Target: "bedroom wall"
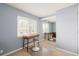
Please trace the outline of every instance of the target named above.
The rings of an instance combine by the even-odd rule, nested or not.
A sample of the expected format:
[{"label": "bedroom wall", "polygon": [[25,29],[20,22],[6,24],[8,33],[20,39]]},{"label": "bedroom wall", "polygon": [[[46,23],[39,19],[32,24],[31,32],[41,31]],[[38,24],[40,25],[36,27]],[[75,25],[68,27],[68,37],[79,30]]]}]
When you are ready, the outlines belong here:
[{"label": "bedroom wall", "polygon": [[51,32],[56,32],[56,22],[53,22],[52,24],[51,22],[49,27],[50,29],[49,28],[50,31]]},{"label": "bedroom wall", "polygon": [[78,5],[78,56],[79,54],[79,3]]},{"label": "bedroom wall", "polygon": [[66,8],[64,8],[56,12],[57,19],[56,24],[56,28],[57,36],[56,43],[57,47],[65,50],[70,51],[74,53],[75,53],[79,52],[77,51],[78,45],[77,47],[78,41],[77,37],[78,38],[77,32],[78,34],[78,26],[77,28],[78,24],[78,18],[77,20],[78,16],[78,12],[77,14],[78,9],[77,4]]},{"label": "bedroom wall", "polygon": [[[38,25],[37,23],[38,28],[41,28],[36,30],[38,30],[38,33],[42,34],[40,33],[42,33],[42,27],[41,29],[42,25],[41,27],[41,21],[39,20],[40,19],[35,16],[23,11],[17,9],[9,6],[5,4],[0,4],[0,49],[5,51],[4,52],[4,53],[11,52],[9,51],[15,50],[21,47],[22,47],[22,39],[18,39],[17,36],[17,16],[20,16],[18,15],[30,18],[37,21]],[[40,38],[41,36],[40,34]]]}]

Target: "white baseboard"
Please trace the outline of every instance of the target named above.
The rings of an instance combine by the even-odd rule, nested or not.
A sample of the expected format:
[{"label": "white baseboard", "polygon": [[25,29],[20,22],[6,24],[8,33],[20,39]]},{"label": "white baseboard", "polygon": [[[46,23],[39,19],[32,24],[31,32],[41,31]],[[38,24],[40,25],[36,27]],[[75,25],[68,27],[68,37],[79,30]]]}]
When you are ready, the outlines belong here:
[{"label": "white baseboard", "polygon": [[[17,49],[4,54],[1,56],[6,56],[16,52],[22,49],[24,47],[19,48]],[[29,46],[34,44],[32,43],[30,43]],[[43,40],[39,40],[39,42],[41,41]],[[24,46],[27,47],[27,46],[28,45]]]},{"label": "white baseboard", "polygon": [[6,56],[16,52],[22,49],[23,48],[18,48],[18,49],[11,51],[2,55],[2,56]]},{"label": "white baseboard", "polygon": [[78,54],[73,52],[68,51],[57,47],[56,49],[60,50],[67,53],[71,54],[75,56],[78,56]]},{"label": "white baseboard", "polygon": [[[24,48],[22,47],[17,49],[4,54],[1,56],[6,56],[16,52]],[[29,45],[29,46],[33,44],[32,43],[30,44]],[[27,46],[28,45],[24,46],[27,47]]]},{"label": "white baseboard", "polygon": [[78,51],[78,57],[79,55],[79,49]]}]

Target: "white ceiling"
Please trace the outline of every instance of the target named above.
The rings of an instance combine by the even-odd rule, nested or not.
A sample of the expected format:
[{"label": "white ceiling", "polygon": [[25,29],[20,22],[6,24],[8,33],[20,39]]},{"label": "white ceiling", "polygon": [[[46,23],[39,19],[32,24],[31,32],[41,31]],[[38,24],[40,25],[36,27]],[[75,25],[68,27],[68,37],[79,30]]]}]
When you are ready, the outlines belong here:
[{"label": "white ceiling", "polygon": [[42,20],[52,22],[56,22],[56,16],[50,16],[48,17],[40,19]]},{"label": "white ceiling", "polygon": [[33,15],[40,17],[43,17],[51,15],[55,13],[56,13],[57,10],[67,7],[73,5],[73,3],[8,3],[8,5],[15,7],[24,11],[32,14]]}]

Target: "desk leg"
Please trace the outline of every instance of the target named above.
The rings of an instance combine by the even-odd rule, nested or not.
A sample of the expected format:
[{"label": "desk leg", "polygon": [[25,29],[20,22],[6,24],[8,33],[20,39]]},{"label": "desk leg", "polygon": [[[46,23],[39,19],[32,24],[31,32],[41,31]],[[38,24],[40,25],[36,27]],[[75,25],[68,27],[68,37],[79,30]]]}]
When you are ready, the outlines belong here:
[{"label": "desk leg", "polygon": [[38,39],[38,47],[40,45],[39,42],[39,36]]},{"label": "desk leg", "polygon": [[35,46],[35,38],[33,38],[34,48]]},{"label": "desk leg", "polygon": [[23,48],[24,50],[25,39],[23,39]]},{"label": "desk leg", "polygon": [[29,43],[29,40],[27,38],[27,53],[28,51],[29,44],[28,46]]},{"label": "desk leg", "polygon": [[49,33],[48,35],[48,41],[49,39]]}]

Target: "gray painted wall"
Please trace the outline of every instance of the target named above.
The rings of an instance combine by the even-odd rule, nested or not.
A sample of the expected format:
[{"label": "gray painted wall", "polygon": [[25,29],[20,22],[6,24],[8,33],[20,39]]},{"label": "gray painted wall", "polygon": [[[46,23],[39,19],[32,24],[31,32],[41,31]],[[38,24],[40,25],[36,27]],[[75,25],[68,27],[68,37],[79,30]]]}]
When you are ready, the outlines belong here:
[{"label": "gray painted wall", "polygon": [[49,31],[52,32],[56,32],[56,23],[50,23],[49,26]]},{"label": "gray painted wall", "polygon": [[22,47],[22,40],[17,38],[17,16],[19,15],[31,18],[32,19],[37,21],[38,22],[37,26],[39,26],[37,27],[41,29],[38,29],[38,33],[40,33],[41,35],[42,30],[41,26],[42,28],[41,24],[40,26],[41,22],[37,17],[22,11],[15,8],[9,6],[5,4],[0,4],[0,49],[4,50],[4,53],[17,49],[21,47]]},{"label": "gray painted wall", "polygon": [[78,55],[79,53],[79,3],[78,5]]},{"label": "gray painted wall", "polygon": [[[49,22],[44,20],[44,21],[41,22],[45,22],[49,23],[49,32],[56,32],[56,22]],[[41,19],[40,18],[40,20],[41,20]]]},{"label": "gray painted wall", "polygon": [[56,28],[57,36],[56,43],[57,47],[61,48],[65,50],[66,50],[77,53],[77,43],[78,45],[77,40],[77,23],[78,25],[77,21],[78,23],[77,16],[78,18],[77,13],[77,8],[78,10],[77,5],[74,5],[60,10],[58,11],[57,12],[56,17],[57,15]]},{"label": "gray painted wall", "polygon": [[53,23],[53,32],[56,32],[56,23]]}]

